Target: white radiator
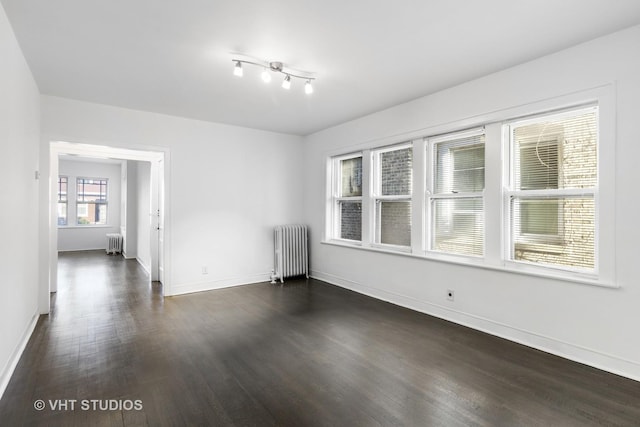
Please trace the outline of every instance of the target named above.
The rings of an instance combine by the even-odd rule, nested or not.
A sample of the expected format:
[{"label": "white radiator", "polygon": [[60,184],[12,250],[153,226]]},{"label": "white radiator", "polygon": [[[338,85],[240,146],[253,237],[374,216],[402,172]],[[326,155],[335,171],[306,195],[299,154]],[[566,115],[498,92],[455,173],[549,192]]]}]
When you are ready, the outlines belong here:
[{"label": "white radiator", "polygon": [[122,245],[123,239],[121,234],[111,233],[106,234],[107,243],[106,250],[107,254],[113,253],[113,254],[122,252]]},{"label": "white radiator", "polygon": [[309,278],[308,263],[308,248],[307,225],[284,225],[275,227],[274,234],[274,271],[271,277],[271,283],[276,283],[277,278],[283,283],[285,277],[290,277],[304,275]]}]

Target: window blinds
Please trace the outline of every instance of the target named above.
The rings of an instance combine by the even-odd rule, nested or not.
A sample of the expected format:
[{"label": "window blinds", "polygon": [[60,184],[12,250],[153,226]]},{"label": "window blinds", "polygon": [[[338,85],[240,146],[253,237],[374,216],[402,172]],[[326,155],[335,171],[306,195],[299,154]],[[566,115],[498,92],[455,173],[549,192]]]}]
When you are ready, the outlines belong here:
[{"label": "window blinds", "polygon": [[480,130],[467,135],[453,135],[439,139],[433,143],[433,193],[430,197],[430,210],[432,218],[431,249],[449,253],[476,256],[482,256],[484,251],[484,208],[483,193],[485,182],[485,162],[484,133]]}]

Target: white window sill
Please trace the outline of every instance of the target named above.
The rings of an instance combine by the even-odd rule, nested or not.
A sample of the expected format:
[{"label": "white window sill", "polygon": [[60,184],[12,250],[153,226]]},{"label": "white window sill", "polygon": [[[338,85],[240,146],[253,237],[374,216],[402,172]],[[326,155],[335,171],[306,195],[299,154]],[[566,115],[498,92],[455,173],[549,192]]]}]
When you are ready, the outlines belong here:
[{"label": "white window sill", "polygon": [[537,277],[541,277],[568,282],[615,289],[621,288],[620,286],[611,281],[606,281],[601,279],[596,276],[577,272],[563,271],[556,271],[555,269],[542,267],[514,262],[503,261],[503,265],[495,265],[487,264],[484,258],[467,257],[428,252],[423,254],[418,254],[407,251],[401,251],[379,246],[363,246],[360,242],[354,243],[346,241],[336,240],[323,240],[321,244],[329,245],[401,256],[406,256],[410,257],[473,267]]}]

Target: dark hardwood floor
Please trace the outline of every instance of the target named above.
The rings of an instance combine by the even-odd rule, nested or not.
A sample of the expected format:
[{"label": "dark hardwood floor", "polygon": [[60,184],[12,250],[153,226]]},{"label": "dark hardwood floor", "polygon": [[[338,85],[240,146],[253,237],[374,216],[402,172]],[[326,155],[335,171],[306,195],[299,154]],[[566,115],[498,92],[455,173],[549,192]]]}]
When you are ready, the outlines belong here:
[{"label": "dark hardwood floor", "polygon": [[[636,382],[314,280],[290,280],[285,285],[257,284],[162,299],[160,285],[151,283],[136,262],[94,251],[61,254],[59,261],[59,292],[52,297],[52,314],[41,317],[0,404],[0,426],[40,425],[67,426],[207,425],[308,426],[579,426],[640,425],[640,382]],[[33,405],[40,398],[46,406],[39,412]],[[67,408],[51,408],[61,400],[67,401]]]}]

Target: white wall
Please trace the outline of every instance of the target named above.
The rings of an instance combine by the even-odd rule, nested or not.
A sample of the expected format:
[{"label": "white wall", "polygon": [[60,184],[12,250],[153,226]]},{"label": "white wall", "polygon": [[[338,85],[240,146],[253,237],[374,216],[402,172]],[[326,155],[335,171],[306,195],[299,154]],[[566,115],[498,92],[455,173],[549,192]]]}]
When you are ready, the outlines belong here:
[{"label": "white wall", "polygon": [[[48,154],[50,140],[103,145],[140,150],[168,151],[171,159],[169,189],[170,201],[165,210],[169,213],[167,227],[171,250],[169,274],[170,289],[164,288],[168,295],[267,280],[273,264],[273,225],[302,221],[303,167],[301,163],[302,146],[300,137],[118,108],[42,95],[42,151]],[[47,203],[48,195],[46,191],[41,194],[42,203]],[[202,274],[202,266],[207,266],[208,274]],[[41,267],[46,270],[47,259]]]},{"label": "white wall", "polygon": [[123,209],[121,212],[121,232],[124,238],[123,245],[123,256],[128,259],[136,258],[138,241],[137,238],[138,233],[137,184],[137,176],[138,162],[129,160],[123,164],[122,173],[124,178],[122,182],[121,193],[123,200]]},{"label": "white wall", "polygon": [[[40,183],[35,178],[35,173],[39,168],[38,152],[40,105],[38,89],[19,47],[2,6],[0,6],[0,149],[0,198],[2,205],[0,212],[0,233],[2,240],[0,247],[0,347],[0,398],[34,326],[39,312],[38,304],[39,214],[38,192]],[[41,180],[47,182],[46,174]]]},{"label": "white wall", "polygon": [[136,183],[136,192],[137,196],[136,203],[136,210],[137,214],[136,221],[137,226],[136,243],[137,241],[136,252],[136,257],[139,263],[149,272],[151,267],[151,247],[150,243],[151,235],[150,231],[151,223],[150,213],[151,211],[151,202],[150,197],[151,183],[150,179],[151,175],[151,164],[148,162],[136,162],[136,174],[137,178]]},{"label": "white wall", "polygon": [[[67,159],[60,159],[59,164],[59,175],[69,177],[68,226],[58,227],[58,251],[72,251],[102,249],[106,249],[106,233],[120,233],[121,203],[121,165],[117,163],[109,163]],[[78,226],[74,224],[76,208],[75,200],[76,186],[76,177],[93,178],[107,178],[108,203],[107,208],[107,224],[103,226]]]},{"label": "white wall", "polygon": [[[640,155],[637,124],[640,108],[640,26],[630,29],[401,105],[305,137],[305,156],[304,167],[308,177],[305,194],[306,217],[311,226],[312,275],[346,287],[574,359],[640,380],[640,341],[638,334],[640,315],[640,264],[637,260],[640,229],[637,224],[639,170],[636,163]],[[427,136],[429,129],[458,121],[473,122],[474,118],[498,111],[554,98],[608,84],[616,87],[617,140],[606,142],[617,156],[615,216],[617,289],[612,289],[421,259],[322,244],[325,220],[325,180],[327,155],[341,151],[347,152],[357,145],[397,135],[397,142],[404,141],[403,136],[424,128]],[[445,290],[455,288],[456,301],[452,303],[446,300]]]}]

